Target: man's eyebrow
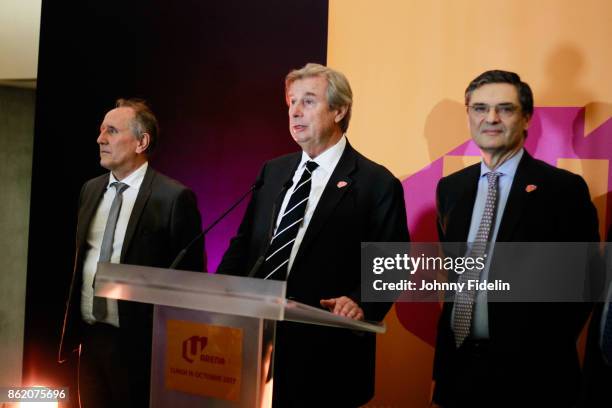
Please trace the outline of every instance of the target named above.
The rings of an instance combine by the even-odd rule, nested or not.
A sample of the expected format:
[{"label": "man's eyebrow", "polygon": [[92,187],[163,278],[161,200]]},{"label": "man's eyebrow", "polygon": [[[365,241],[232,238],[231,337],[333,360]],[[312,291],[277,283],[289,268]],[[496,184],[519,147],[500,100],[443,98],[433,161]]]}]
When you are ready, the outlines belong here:
[{"label": "man's eyebrow", "polygon": [[483,102],[474,102],[473,105],[478,105],[497,106],[512,105],[516,105],[512,102],[501,102],[493,105]]},{"label": "man's eyebrow", "polygon": [[[315,92],[309,91],[302,96],[317,96],[317,94]],[[293,94],[289,94],[287,97],[287,99],[293,99],[297,98],[297,96]]]}]

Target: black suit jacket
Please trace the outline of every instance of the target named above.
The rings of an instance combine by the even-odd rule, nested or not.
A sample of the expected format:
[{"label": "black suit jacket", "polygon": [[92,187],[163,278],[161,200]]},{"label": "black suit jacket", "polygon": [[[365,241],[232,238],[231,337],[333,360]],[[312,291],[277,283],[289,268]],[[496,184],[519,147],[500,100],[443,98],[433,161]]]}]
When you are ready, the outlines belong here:
[{"label": "black suit jacket", "polygon": [[[604,407],[612,406],[612,365],[609,365],[604,359],[600,345],[601,332],[602,328],[601,322],[605,304],[604,302],[598,302],[595,306],[589,327],[585,356],[584,367],[584,384],[581,407],[585,408]],[[609,248],[612,241],[612,227],[607,234],[607,241],[606,264],[602,266],[606,269],[607,273],[601,274],[606,277],[610,276],[610,271],[612,271],[612,254]],[[601,283],[601,299],[605,301],[608,291],[608,285],[612,284],[604,279]]]},{"label": "black suit jacket", "polygon": [[[126,231],[120,259],[120,263],[156,267],[167,268],[179,252],[183,248],[201,232],[200,215],[193,192],[181,184],[157,172],[149,164],[135,202]],[[87,246],[86,240],[89,227],[108,184],[109,173],[85,182],[80,192],[74,268],[66,308],[58,357],[61,362],[80,344],[85,326],[80,313],[82,278],[82,269]],[[148,364],[150,355],[152,320],[152,306],[134,302],[118,301],[120,332],[126,348],[126,355],[140,363]],[[204,271],[203,242],[192,248],[179,266],[180,270]],[[147,374],[138,373],[139,377]]]},{"label": "black suit jacket", "polygon": [[[321,299],[349,296],[361,306],[368,320],[382,320],[390,307],[389,303],[363,304],[360,300],[360,242],[372,241],[409,241],[403,191],[400,181],[386,169],[362,156],[347,143],[346,147],[319,201],[292,266],[287,283],[287,297],[317,307]],[[277,325],[274,395],[275,406],[320,406],[325,403],[334,403],[340,406],[354,406],[365,403],[372,397],[374,384],[375,336],[339,329],[284,322]],[[264,185],[253,195],[237,234],[232,240],[218,269],[219,273],[246,275],[265,252],[269,243],[274,222],[290,181],[300,161],[301,152],[274,159],[264,164],[259,176]],[[346,187],[337,187],[340,181],[347,182]]]},{"label": "black suit jacket", "polygon": [[[589,312],[589,305],[581,304],[539,303],[499,303],[489,302],[488,307],[489,335],[489,366],[485,384],[474,384],[474,406],[481,401],[484,406],[535,406],[540,402],[545,406],[571,406],[575,403],[579,386],[580,371],[575,343]],[[498,231],[497,242],[599,242],[597,214],[591,202],[587,185],[580,176],[554,167],[533,158],[525,151],[517,169]],[[440,180],[437,190],[438,228],[440,242],[467,242],[480,171],[480,162]],[[443,406],[454,404],[454,386],[456,382],[458,355],[451,326],[452,303],[445,303],[439,322],[433,374],[436,382],[433,400]],[[493,257],[490,279],[498,268]],[[525,188],[533,184],[537,189],[530,192]]]}]

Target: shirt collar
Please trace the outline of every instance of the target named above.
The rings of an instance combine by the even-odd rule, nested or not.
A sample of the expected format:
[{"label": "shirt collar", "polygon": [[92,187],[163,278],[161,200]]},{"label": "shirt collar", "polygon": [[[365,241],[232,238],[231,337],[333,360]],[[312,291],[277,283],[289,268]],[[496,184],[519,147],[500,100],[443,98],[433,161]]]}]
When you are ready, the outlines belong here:
[{"label": "shirt collar", "polygon": [[[515,174],[521,159],[524,153],[524,148],[521,148],[518,152],[499,166],[495,171],[501,175],[507,175],[513,178]],[[491,171],[482,160],[481,162],[481,167],[480,176],[481,178],[487,175]]]},{"label": "shirt collar", "polygon": [[[140,186],[144,178],[144,176],[148,167],[148,162],[146,162],[128,176],[124,178],[121,182],[129,186],[134,188],[139,189]],[[109,188],[111,184],[119,181],[115,177],[111,171],[107,188]]]},{"label": "shirt collar", "polygon": [[313,161],[317,163],[319,167],[325,170],[326,172],[331,173],[339,161],[346,146],[347,142],[345,133],[338,142],[333,146],[329,148],[314,159],[312,159],[303,151],[300,163],[298,168],[302,169],[307,161]]}]

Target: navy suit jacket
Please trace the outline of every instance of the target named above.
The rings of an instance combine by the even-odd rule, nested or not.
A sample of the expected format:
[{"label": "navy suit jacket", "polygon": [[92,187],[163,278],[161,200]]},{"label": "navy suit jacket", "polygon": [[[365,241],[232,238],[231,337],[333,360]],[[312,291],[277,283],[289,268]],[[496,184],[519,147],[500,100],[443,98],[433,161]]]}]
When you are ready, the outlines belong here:
[{"label": "navy suit jacket", "polygon": [[[487,406],[522,406],[526,403],[540,401],[547,406],[572,406],[576,400],[580,382],[580,370],[576,347],[576,340],[588,316],[590,306],[586,304],[534,303],[500,303],[488,302],[490,371],[487,375],[487,384],[475,384],[474,400],[486,401]],[[599,242],[597,213],[590,199],[587,185],[580,176],[554,167],[533,158],[525,151],[517,169],[498,231],[497,242]],[[437,189],[438,233],[441,242],[467,242],[480,172],[480,162],[441,179]],[[436,382],[434,401],[443,406],[453,404],[453,386],[456,380],[458,355],[451,326],[452,303],[445,303],[438,325],[433,377]],[[496,265],[494,257],[491,266],[491,274],[504,265]],[[527,191],[529,185],[537,186],[535,190]]]}]

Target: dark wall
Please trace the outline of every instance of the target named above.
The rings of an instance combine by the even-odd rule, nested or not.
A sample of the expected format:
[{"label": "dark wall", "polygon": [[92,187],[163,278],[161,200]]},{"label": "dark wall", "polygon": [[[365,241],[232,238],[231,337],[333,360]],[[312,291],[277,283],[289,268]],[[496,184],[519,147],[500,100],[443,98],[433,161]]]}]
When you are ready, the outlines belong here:
[{"label": "dark wall", "polygon": [[[184,0],[177,2],[157,0],[54,1],[43,0],[34,147],[24,358],[24,380],[66,386],[72,379],[72,365],[56,365],[55,360],[66,296],[72,271],[78,193],[83,182],[105,171],[99,167],[96,140],[101,120],[116,98],[134,96],[146,98],[157,114],[162,128],[162,140],[151,165],[195,189],[206,226],[252,183],[263,160],[297,149],[288,132],[283,79],[287,72],[308,62],[326,63],[328,1],[303,0],[225,1]],[[208,235],[209,270],[214,270],[244,211],[244,205]]]}]

